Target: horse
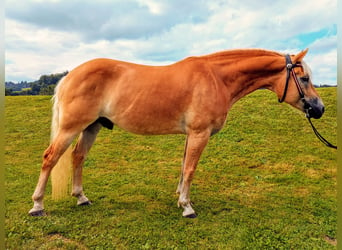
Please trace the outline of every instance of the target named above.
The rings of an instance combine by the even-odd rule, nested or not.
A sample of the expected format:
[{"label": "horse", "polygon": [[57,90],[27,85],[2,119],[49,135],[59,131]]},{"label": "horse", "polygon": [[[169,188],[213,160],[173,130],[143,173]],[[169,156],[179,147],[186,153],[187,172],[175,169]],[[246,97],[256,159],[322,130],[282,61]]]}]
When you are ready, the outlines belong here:
[{"label": "horse", "polygon": [[[201,56],[192,56],[166,66],[150,66],[103,58],[94,59],[84,63],[69,72],[57,85],[53,99],[53,111],[50,144],[44,152],[42,165],[38,182],[32,197],[34,205],[29,214],[33,216],[45,216],[43,200],[45,190],[52,168],[52,186],[54,190],[62,179],[67,179],[67,172],[72,176],[72,196],[77,197],[77,205],[90,205],[90,201],[84,194],[82,184],[82,169],[85,158],[101,128],[113,129],[114,125],[132,133],[146,135],[186,134],[184,155],[179,183],[176,191],[179,195],[178,206],[184,209],[181,216],[191,218],[197,217],[190,200],[190,188],[199,159],[211,136],[219,132],[225,124],[228,112],[234,103],[248,94],[258,89],[268,89],[277,95],[279,102],[285,102],[305,113],[307,117],[320,118],[324,112],[324,106],[312,83],[312,74],[308,65],[303,60],[308,48],[294,55],[289,55],[274,51],[259,49],[238,49],[223,51]],[[72,150],[72,142],[78,135],[78,140]]]}]

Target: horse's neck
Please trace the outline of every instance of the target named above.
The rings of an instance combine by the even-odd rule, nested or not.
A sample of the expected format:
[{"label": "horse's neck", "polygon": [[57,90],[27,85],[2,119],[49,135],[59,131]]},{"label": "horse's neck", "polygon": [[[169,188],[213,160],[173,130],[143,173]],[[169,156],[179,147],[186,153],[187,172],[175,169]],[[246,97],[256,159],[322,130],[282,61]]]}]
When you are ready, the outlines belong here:
[{"label": "horse's neck", "polygon": [[[270,52],[266,53],[262,53],[262,51],[243,51],[240,57],[236,52],[231,54],[227,53],[222,55],[218,54],[210,59],[212,66],[227,87],[227,91],[229,91],[234,102],[235,102],[246,95],[260,88],[266,88],[274,91],[277,89],[277,85],[282,74],[279,74],[285,69],[284,59],[278,54]],[[251,52],[249,56],[248,52]]]}]

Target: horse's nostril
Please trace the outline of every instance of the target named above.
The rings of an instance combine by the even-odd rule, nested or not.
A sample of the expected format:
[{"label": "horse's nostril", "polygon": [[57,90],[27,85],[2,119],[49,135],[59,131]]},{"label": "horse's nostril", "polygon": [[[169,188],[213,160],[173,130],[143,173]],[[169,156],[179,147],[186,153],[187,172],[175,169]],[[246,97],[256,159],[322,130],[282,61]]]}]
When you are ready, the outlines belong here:
[{"label": "horse's nostril", "polygon": [[308,106],[306,108],[304,107],[305,108],[307,117],[318,119],[321,118],[325,110],[325,107],[322,105],[316,105],[308,104]]}]

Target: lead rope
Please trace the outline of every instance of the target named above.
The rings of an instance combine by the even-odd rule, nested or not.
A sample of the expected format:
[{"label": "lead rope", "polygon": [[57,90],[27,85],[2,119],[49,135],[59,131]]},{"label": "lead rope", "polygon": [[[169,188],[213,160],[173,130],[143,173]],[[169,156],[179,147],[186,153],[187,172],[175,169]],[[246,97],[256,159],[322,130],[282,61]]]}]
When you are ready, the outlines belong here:
[{"label": "lead rope", "polygon": [[307,118],[315,134],[319,140],[327,146],[331,148],[337,149],[337,146],[334,145],[327,141],[317,130],[314,126],[312,122],[310,117],[307,116]]},{"label": "lead rope", "polygon": [[287,73],[285,86],[283,95],[281,99],[277,99],[281,104],[285,99],[288,87],[290,77],[291,73],[294,79],[301,99],[304,104],[304,108],[306,113],[306,116],[315,134],[319,140],[327,146],[331,148],[337,149],[337,146],[334,145],[327,141],[317,130],[314,126],[308,113],[308,112],[310,108],[307,103],[305,99],[304,93],[298,81],[293,68],[295,67],[299,67],[302,65],[298,64],[293,64],[289,55],[285,55],[286,61],[286,65]]}]

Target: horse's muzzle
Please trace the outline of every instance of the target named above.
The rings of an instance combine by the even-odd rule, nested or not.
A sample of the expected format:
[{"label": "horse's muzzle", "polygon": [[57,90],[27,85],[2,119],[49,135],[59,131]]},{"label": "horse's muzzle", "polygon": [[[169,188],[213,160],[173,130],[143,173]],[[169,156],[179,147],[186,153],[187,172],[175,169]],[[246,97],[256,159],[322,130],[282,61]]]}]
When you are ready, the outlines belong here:
[{"label": "horse's muzzle", "polygon": [[318,119],[323,115],[325,108],[322,102],[319,98],[311,98],[313,99],[306,100],[304,104],[304,110],[308,118],[311,118]]}]

